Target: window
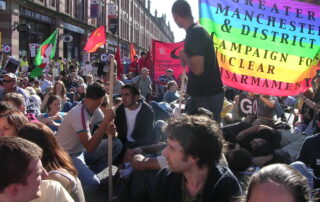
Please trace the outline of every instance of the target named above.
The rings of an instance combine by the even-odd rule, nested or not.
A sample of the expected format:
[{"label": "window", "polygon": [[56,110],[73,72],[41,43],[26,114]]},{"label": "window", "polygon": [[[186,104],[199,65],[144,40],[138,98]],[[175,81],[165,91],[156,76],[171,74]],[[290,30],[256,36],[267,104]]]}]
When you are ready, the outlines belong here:
[{"label": "window", "polygon": [[65,13],[69,13],[70,15],[70,0],[65,0]]},{"label": "window", "polygon": [[7,6],[6,1],[2,0],[0,0],[0,10],[7,10]]},{"label": "window", "polygon": [[56,2],[55,1],[57,0],[49,0],[49,2],[50,6],[55,7],[56,7]]}]

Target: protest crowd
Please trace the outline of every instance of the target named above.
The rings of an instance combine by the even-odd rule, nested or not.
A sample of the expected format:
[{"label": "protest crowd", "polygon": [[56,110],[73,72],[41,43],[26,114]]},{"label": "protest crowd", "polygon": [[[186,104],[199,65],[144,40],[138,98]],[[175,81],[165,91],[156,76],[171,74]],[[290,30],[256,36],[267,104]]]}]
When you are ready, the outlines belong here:
[{"label": "protest crowd", "polygon": [[[253,202],[276,201],[319,201],[320,181],[320,76],[315,76],[312,80],[312,86],[304,92],[294,96],[275,96],[249,92],[223,85],[211,37],[201,26],[193,22],[190,6],[183,0],[178,0],[173,4],[172,11],[175,21],[179,27],[186,30],[186,38],[183,50],[180,51],[179,60],[188,73],[177,74],[173,68],[167,68],[159,74],[155,70],[151,52],[143,52],[133,56],[130,65],[124,67],[111,53],[105,61],[98,60],[76,61],[61,57],[49,59],[39,76],[33,76],[34,65],[28,63],[28,58],[22,58],[16,72],[3,72],[1,81],[0,100],[0,154],[3,160],[0,166],[0,201],[74,201],[78,202],[91,201],[103,190],[106,196],[108,175],[101,178],[99,174],[107,171],[108,161],[108,138],[112,138],[112,163],[117,170],[112,174],[114,187],[117,187],[114,201],[130,202],[165,201],[248,201]],[[2,71],[7,66],[3,60]],[[115,72],[110,76],[111,67]],[[109,100],[110,94],[113,100]]]}]

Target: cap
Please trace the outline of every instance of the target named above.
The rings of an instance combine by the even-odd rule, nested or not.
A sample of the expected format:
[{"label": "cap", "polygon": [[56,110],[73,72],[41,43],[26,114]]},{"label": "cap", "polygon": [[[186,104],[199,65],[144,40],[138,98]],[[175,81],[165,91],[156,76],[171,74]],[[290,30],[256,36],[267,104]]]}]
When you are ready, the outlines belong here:
[{"label": "cap", "polygon": [[7,73],[3,75],[4,76],[2,77],[7,76],[13,79],[17,79],[17,76],[15,74],[11,73]]},{"label": "cap", "polygon": [[167,69],[166,72],[170,72],[173,73],[173,70],[171,69]]}]

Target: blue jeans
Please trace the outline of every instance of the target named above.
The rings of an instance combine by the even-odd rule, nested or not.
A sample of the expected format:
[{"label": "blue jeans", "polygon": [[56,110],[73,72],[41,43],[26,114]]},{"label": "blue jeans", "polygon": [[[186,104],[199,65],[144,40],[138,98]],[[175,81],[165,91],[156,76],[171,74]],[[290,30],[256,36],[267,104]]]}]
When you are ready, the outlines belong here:
[{"label": "blue jeans", "polygon": [[190,100],[186,104],[186,112],[190,114],[196,114],[198,108],[202,107],[212,112],[213,112],[213,114],[214,120],[220,123],[221,119],[221,112],[223,107],[224,97],[224,92],[221,92],[211,96],[197,97],[195,97],[191,96]]},{"label": "blue jeans", "polygon": [[[82,152],[70,155],[75,166],[78,172],[78,176],[82,184],[83,188],[86,192],[91,192],[98,188],[100,184],[100,181],[96,175],[108,166],[108,155],[107,157],[108,149],[108,140],[104,138],[94,152],[88,152],[85,150]],[[122,147],[122,142],[118,139],[113,139],[113,160],[120,154]]]}]

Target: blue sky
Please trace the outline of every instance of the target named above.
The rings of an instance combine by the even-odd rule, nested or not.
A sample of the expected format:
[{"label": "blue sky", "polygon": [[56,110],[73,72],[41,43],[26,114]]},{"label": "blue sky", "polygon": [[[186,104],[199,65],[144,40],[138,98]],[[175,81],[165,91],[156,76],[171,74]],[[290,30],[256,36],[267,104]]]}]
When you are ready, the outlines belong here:
[{"label": "blue sky", "polygon": [[[153,16],[154,14],[154,12],[156,8],[158,12],[158,16],[161,16],[162,14],[166,14],[166,19],[167,23],[169,20],[171,28],[171,29],[174,33],[176,42],[181,41],[184,39],[185,35],[185,30],[178,27],[175,23],[172,16],[171,12],[171,8],[174,1],[175,0],[151,0],[151,12]],[[198,6],[198,0],[187,0],[189,3],[191,7],[193,15],[195,19],[195,21],[198,21],[199,19]]]}]

